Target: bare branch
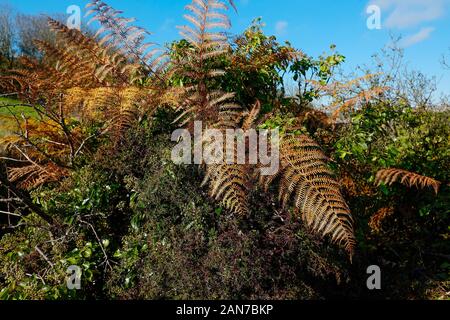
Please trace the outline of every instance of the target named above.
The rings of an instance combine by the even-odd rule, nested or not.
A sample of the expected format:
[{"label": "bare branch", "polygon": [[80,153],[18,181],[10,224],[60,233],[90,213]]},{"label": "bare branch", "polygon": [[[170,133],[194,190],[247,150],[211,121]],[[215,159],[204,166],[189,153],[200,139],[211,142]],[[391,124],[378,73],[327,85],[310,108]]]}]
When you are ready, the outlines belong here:
[{"label": "bare branch", "polygon": [[35,249],[45,260],[53,269],[54,265],[49,259],[40,249],[38,246],[35,246]]},{"label": "bare branch", "polygon": [[19,214],[13,213],[5,211],[0,210],[0,213],[12,216],[23,217]]}]

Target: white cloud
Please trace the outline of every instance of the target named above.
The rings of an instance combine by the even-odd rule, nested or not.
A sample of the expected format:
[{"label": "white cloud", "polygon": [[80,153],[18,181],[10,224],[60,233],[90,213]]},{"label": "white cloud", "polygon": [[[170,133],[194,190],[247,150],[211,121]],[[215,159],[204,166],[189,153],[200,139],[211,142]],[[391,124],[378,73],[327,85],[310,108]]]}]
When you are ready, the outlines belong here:
[{"label": "white cloud", "polygon": [[399,42],[399,46],[404,48],[409,47],[416,44],[421,42],[429,38],[432,33],[435,29],[436,28],[430,27],[426,27],[424,28],[423,28],[418,32],[412,35],[408,36],[404,38]]},{"label": "white cloud", "polygon": [[279,35],[284,35],[287,31],[288,26],[288,22],[286,21],[279,21],[276,23],[275,30],[278,36]]},{"label": "white cloud", "polygon": [[417,26],[425,22],[430,22],[441,18],[445,15],[446,7],[450,4],[450,0],[370,0],[368,5],[378,5],[381,9],[384,15],[387,14],[387,16],[384,20],[384,27],[403,29]]}]

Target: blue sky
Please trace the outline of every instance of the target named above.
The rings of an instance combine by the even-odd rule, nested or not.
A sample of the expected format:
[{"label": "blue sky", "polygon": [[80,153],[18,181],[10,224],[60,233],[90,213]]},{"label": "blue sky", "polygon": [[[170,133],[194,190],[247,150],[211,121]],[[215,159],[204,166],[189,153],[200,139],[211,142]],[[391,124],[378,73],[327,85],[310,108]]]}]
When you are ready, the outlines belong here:
[{"label": "blue sky", "polygon": [[[344,0],[340,1],[322,0],[235,0],[238,10],[237,14],[232,11],[233,32],[237,33],[245,29],[254,18],[262,17],[266,25],[266,32],[277,35],[280,40],[288,40],[296,47],[311,55],[317,56],[328,49],[330,44],[336,44],[339,51],[347,57],[346,70],[353,70],[357,65],[371,62],[371,56],[390,42],[390,34],[403,36],[401,44],[405,47],[406,58],[411,68],[419,69],[427,74],[438,76],[440,91],[450,93],[450,71],[443,69],[440,62],[442,55],[446,52],[450,53],[450,0]],[[117,9],[123,10],[126,16],[137,18],[139,25],[154,33],[153,41],[163,44],[178,37],[176,25],[183,24],[184,5],[191,1],[186,0],[107,0],[105,1]],[[0,0],[0,4],[8,3],[18,11],[26,13],[64,13],[69,5],[78,5],[84,9],[87,0]],[[370,5],[377,5],[381,10],[381,29],[369,30],[366,23],[369,16],[365,9]]]}]

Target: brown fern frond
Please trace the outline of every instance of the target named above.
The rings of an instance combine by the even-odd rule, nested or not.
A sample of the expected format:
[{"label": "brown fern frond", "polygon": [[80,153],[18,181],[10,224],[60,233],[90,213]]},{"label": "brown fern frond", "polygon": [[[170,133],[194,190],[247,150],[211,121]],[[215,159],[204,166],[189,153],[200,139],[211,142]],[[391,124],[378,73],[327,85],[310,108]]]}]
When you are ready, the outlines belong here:
[{"label": "brown fern frond", "polygon": [[378,186],[382,184],[389,185],[389,186],[396,182],[398,182],[410,188],[415,187],[419,189],[423,189],[428,187],[432,187],[436,194],[438,193],[440,188],[441,182],[429,177],[423,176],[419,174],[404,170],[400,169],[391,168],[389,169],[383,169],[379,171],[376,175],[375,184]]},{"label": "brown fern frond", "polygon": [[332,104],[331,108],[338,106],[338,108],[334,111],[332,115],[332,119],[337,119],[342,113],[347,111],[361,104],[367,103],[371,101],[375,98],[379,96],[386,91],[386,87],[375,87],[368,90],[363,90],[352,97],[345,99],[341,103],[339,102]]},{"label": "brown fern frond", "polygon": [[186,6],[186,8],[191,14],[184,15],[185,19],[189,21],[193,26],[179,26],[180,34],[194,46],[198,51],[196,57],[200,63],[206,59],[214,57],[215,55],[224,53],[226,48],[228,48],[227,37],[224,33],[212,31],[219,28],[228,29],[232,26],[227,15],[221,12],[228,10],[227,6],[220,0],[193,0],[191,4]]},{"label": "brown fern frond", "polygon": [[369,81],[380,74],[366,74],[366,75],[344,82],[337,81],[324,85],[320,81],[310,80],[307,82],[309,83],[325,96],[331,97],[332,101],[328,107],[333,112],[331,117],[335,122],[342,113],[352,110],[361,105],[377,99],[390,88],[379,86],[375,86]]},{"label": "brown fern frond", "polygon": [[275,180],[279,178],[279,198],[284,208],[293,198],[295,206],[300,212],[304,221],[314,231],[324,236],[330,235],[332,240],[342,246],[352,255],[355,243],[353,227],[353,220],[349,209],[340,191],[340,186],[334,178],[333,173],[327,166],[328,159],[317,144],[307,136],[284,136],[280,144],[280,154],[281,166],[277,176],[260,176],[260,183],[267,190]]},{"label": "brown fern frond", "polygon": [[195,121],[201,121],[206,124],[218,128],[223,128],[225,127],[232,128],[236,127],[243,117],[242,109],[243,108],[233,102],[234,94],[232,93],[227,93],[217,90],[209,92],[205,92],[203,96],[197,91],[188,94],[177,110],[180,114],[174,122],[184,126],[188,124],[192,124]]},{"label": "brown fern frond", "polygon": [[394,214],[394,208],[390,207],[386,207],[380,209],[371,217],[369,222],[369,226],[373,232],[377,233],[381,231],[382,225],[384,220]]},{"label": "brown fern frond", "polygon": [[123,55],[106,47],[100,46],[95,40],[90,37],[86,36],[80,31],[76,29],[70,29],[60,22],[49,18],[49,26],[57,35],[59,40],[63,42],[68,51],[81,57],[85,63],[96,69],[95,76],[102,80],[108,79],[108,81],[121,85],[128,84],[130,81],[131,73],[134,67],[130,69],[129,65]]},{"label": "brown fern frond", "polygon": [[21,77],[17,78],[12,75],[0,75],[0,91],[3,93],[12,93],[16,92],[17,88],[24,88],[26,87],[26,83],[19,78]]},{"label": "brown fern frond", "polygon": [[52,163],[45,164],[32,164],[24,167],[8,168],[8,180],[16,184],[19,188],[29,190],[33,189],[47,183],[54,182],[59,182],[63,178],[68,176],[68,171]]},{"label": "brown fern frond", "polygon": [[186,8],[189,13],[185,15],[185,19],[192,24],[179,27],[181,35],[189,42],[193,49],[188,51],[179,61],[174,61],[175,69],[181,74],[190,79],[193,84],[185,89],[185,95],[178,109],[181,115],[174,121],[183,126],[190,124],[194,121],[199,120],[210,126],[219,127],[234,127],[242,118],[241,111],[232,101],[235,94],[223,92],[219,90],[208,90],[207,80],[224,75],[224,71],[219,68],[215,68],[211,62],[219,56],[227,53],[229,49],[228,39],[224,32],[220,32],[215,29],[228,29],[232,25],[224,12],[228,10],[228,6],[221,0],[194,0]]},{"label": "brown fern frond", "polygon": [[[1,142],[13,160],[20,164],[29,163],[29,166],[18,166],[9,170],[11,180],[25,187],[34,187],[47,182],[58,180],[51,174],[59,172],[54,166],[65,172],[76,165],[76,157],[81,154],[90,155],[90,141],[108,133],[114,141],[119,141],[123,136],[126,129],[142,118],[144,113],[152,112],[164,97],[163,86],[158,85],[159,90],[152,89],[153,81],[147,81],[135,84],[137,80],[155,73],[162,72],[168,60],[152,44],[144,43],[145,30],[130,25],[131,20],[120,17],[120,13],[100,1],[93,1],[91,7],[102,26],[98,32],[98,40],[92,38],[75,29],[70,29],[62,23],[52,19],[48,19],[49,27],[56,33],[56,43],[52,44],[42,41],[37,41],[37,46],[43,52],[42,59],[22,58],[19,64],[22,69],[12,70],[0,77],[0,87],[10,92],[18,92],[19,99],[34,109],[39,117],[29,119],[24,116],[11,115],[16,129]],[[93,124],[103,126],[93,133],[85,130]]]},{"label": "brown fern frond", "polygon": [[248,130],[253,127],[257,119],[260,114],[261,110],[261,104],[259,100],[258,100],[253,107],[247,114],[242,127],[243,130]]},{"label": "brown fern frond", "polygon": [[23,67],[20,69],[10,71],[9,74],[2,77],[4,81],[9,81],[13,87],[9,89],[16,88],[12,89],[17,92],[20,99],[25,102],[36,104],[40,100],[44,99],[47,100],[54,96],[53,93],[58,87],[64,87],[68,85],[71,80],[65,79],[63,73],[52,65],[44,63],[32,58],[22,57],[20,59],[20,63]]},{"label": "brown fern frond", "polygon": [[[233,213],[244,216],[249,214],[250,211],[248,207],[248,196],[251,184],[251,166],[244,164],[238,164],[238,156],[237,145],[236,143],[231,146],[227,144],[223,149],[224,160],[216,164],[213,163],[205,165],[206,169],[206,174],[202,186],[209,185],[209,193],[212,198],[221,202],[226,209]],[[211,141],[204,141],[204,146],[208,153],[213,151],[209,149],[212,143]],[[225,157],[230,154],[234,154],[234,158],[231,163],[225,161]]]},{"label": "brown fern frond", "polygon": [[163,80],[161,74],[167,65],[168,56],[155,43],[145,42],[145,37],[151,33],[142,28],[130,24],[136,19],[121,17],[122,12],[114,9],[102,1],[96,0],[93,0],[85,7],[89,9],[85,16],[93,15],[89,22],[90,23],[97,21],[101,24],[101,28],[96,33],[95,38],[100,39],[98,43],[111,50],[117,50],[137,67],[133,71],[138,72],[139,66],[144,66],[146,71],[153,75],[160,80]]},{"label": "brown fern frond", "polygon": [[36,41],[37,46],[45,55],[45,63],[52,66],[57,70],[60,75],[59,79],[54,79],[56,82],[59,88],[70,88],[75,86],[84,87],[92,87],[104,85],[103,80],[97,77],[95,67],[89,61],[78,55],[72,54],[68,49],[63,46],[57,47],[43,41]]},{"label": "brown fern frond", "polygon": [[247,168],[243,165],[230,165],[225,164],[221,165],[208,165],[206,171],[206,177],[202,185],[209,184],[210,192],[210,196],[216,200],[220,200],[224,207],[231,212],[240,215],[248,215],[249,211],[248,204],[248,185],[249,177]]}]

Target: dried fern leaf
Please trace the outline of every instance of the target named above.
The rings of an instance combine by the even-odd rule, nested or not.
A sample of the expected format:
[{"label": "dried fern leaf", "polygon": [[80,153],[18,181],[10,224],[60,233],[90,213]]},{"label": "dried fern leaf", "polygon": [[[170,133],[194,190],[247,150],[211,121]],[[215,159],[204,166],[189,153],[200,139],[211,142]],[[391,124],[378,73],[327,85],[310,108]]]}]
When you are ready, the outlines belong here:
[{"label": "dried fern leaf", "polygon": [[248,113],[245,118],[244,123],[242,127],[243,130],[249,130],[255,123],[257,119],[260,114],[261,110],[261,104],[259,99]]},{"label": "dried fern leaf", "polygon": [[10,182],[16,183],[18,187],[23,189],[30,190],[50,182],[57,182],[59,181],[68,175],[68,171],[59,167],[52,163],[48,163],[42,165],[32,164],[24,167],[8,168],[8,178]]},{"label": "dried fern leaf", "polygon": [[[234,164],[229,164],[225,161],[215,164],[209,164],[205,165],[206,169],[206,174],[202,186],[209,185],[209,195],[216,200],[220,200],[223,206],[231,212],[243,216],[248,215],[250,211],[248,207],[248,195],[251,183],[250,184],[251,174],[250,176],[251,166],[244,164],[237,164],[237,143],[232,146],[225,146],[223,152],[225,156],[232,148],[233,150],[234,158],[232,162]],[[204,145],[206,150],[210,146],[210,142],[205,141]]]},{"label": "dried fern leaf", "polygon": [[381,232],[383,221],[394,214],[394,208],[390,207],[385,207],[380,209],[370,218],[369,222],[369,226],[373,232],[377,233]]},{"label": "dried fern leaf", "polygon": [[340,191],[340,186],[334,178],[333,173],[327,166],[328,159],[313,140],[305,136],[286,136],[281,139],[280,146],[280,154],[281,166],[277,176],[260,176],[260,183],[267,190],[275,181],[279,179],[279,199],[284,207],[288,206],[291,200],[300,212],[303,219],[310,228],[323,236],[330,235],[332,240],[343,247],[352,256],[355,243],[352,215]]},{"label": "dried fern leaf", "polygon": [[396,182],[398,182],[410,188],[415,187],[419,189],[423,189],[428,187],[432,187],[436,194],[438,193],[440,188],[441,182],[429,177],[424,176],[408,171],[400,169],[391,168],[389,169],[383,169],[379,171],[376,175],[375,184],[378,186],[382,184],[389,185],[389,186]]},{"label": "dried fern leaf", "polygon": [[131,25],[136,19],[121,17],[122,11],[116,10],[102,1],[98,0],[92,0],[87,6],[89,9],[85,16],[92,16],[89,23],[97,21],[103,26],[97,32],[95,38],[99,38],[99,44],[112,51],[118,51],[129,61],[134,65],[139,67],[144,66],[147,71],[161,81],[165,80],[162,73],[163,66],[168,65],[162,62],[168,60],[168,56],[156,44],[149,42],[145,42],[145,37],[151,33],[140,27]]}]

